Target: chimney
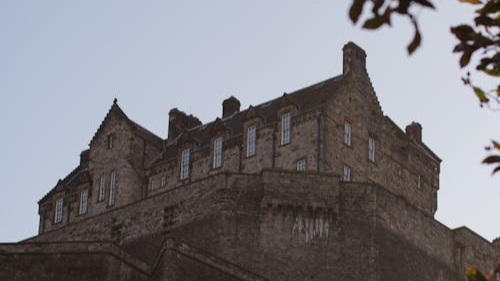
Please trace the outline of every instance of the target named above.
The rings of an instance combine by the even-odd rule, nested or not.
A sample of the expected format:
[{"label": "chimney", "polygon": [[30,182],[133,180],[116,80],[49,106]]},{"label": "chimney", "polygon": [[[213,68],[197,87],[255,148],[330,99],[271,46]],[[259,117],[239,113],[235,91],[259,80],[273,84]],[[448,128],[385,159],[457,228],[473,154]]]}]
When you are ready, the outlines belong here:
[{"label": "chimney", "polygon": [[422,142],[422,126],[417,122],[412,122],[410,125],[406,126],[406,133],[409,138],[418,142]]},{"label": "chimney", "polygon": [[80,155],[80,165],[82,166],[86,166],[88,164],[89,160],[89,149],[82,151]]},{"label": "chimney", "polygon": [[348,42],[343,48],[343,76],[351,72],[356,73],[366,73],[366,54],[364,50],[352,42]]},{"label": "chimney", "polygon": [[180,134],[185,130],[198,126],[202,124],[200,120],[196,117],[192,115],[188,115],[181,111],[176,108],[169,111],[169,118],[168,139],[170,140],[176,137]]},{"label": "chimney", "polygon": [[240,103],[238,99],[233,96],[231,96],[231,97],[223,101],[223,105],[222,103],[223,109],[222,118],[224,118],[231,115],[236,112],[239,112],[240,110]]}]

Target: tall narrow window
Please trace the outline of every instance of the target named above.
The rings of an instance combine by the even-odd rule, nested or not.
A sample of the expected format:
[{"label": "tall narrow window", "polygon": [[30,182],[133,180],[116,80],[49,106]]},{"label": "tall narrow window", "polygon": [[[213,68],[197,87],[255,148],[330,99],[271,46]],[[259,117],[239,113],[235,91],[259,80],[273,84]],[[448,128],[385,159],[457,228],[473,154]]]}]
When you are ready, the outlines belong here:
[{"label": "tall narrow window", "polygon": [[371,137],[369,137],[368,142],[368,157],[369,161],[374,162],[375,162],[375,140]]},{"label": "tall narrow window", "polygon": [[114,205],[115,201],[116,185],[116,174],[114,170],[111,174],[110,181],[110,188],[108,205],[110,206]]},{"label": "tall narrow window", "polygon": [[342,181],[345,182],[350,182],[351,180],[351,174],[350,167],[346,165],[345,164],[343,168],[343,172]]},{"label": "tall narrow window", "polygon": [[345,120],[344,127],[344,143],[349,146],[351,146],[351,126],[350,122],[346,121]]},{"label": "tall narrow window", "polygon": [[155,184],[154,179],[151,179],[150,182],[150,189],[153,190],[154,190],[155,186]]},{"label": "tall narrow window", "polygon": [[81,192],[80,205],[79,214],[83,214],[87,213],[88,205],[88,189],[86,189]]},{"label": "tall narrow window", "polygon": [[181,156],[181,166],[180,179],[183,180],[187,179],[189,176],[190,170],[189,172],[190,150],[189,148],[183,150]]},{"label": "tall narrow window", "polygon": [[417,188],[420,189],[422,185],[421,181],[421,177],[419,174],[417,177]]},{"label": "tall narrow window", "polygon": [[63,202],[63,198],[60,198],[56,200],[55,212],[54,219],[54,223],[58,223],[62,221]]},{"label": "tall narrow window", "polygon": [[162,175],[161,180],[160,187],[165,187],[166,183],[166,176],[164,175]]},{"label": "tall narrow window", "polygon": [[256,151],[256,126],[254,125],[247,128],[247,157],[249,157],[255,155]]},{"label": "tall narrow window", "polygon": [[282,145],[290,143],[291,131],[291,113],[289,112],[285,113],[281,116],[281,145]]},{"label": "tall narrow window", "polygon": [[99,202],[104,201],[105,197],[105,177],[103,174],[100,178],[99,192],[98,196],[98,200]]},{"label": "tall narrow window", "polygon": [[296,165],[297,172],[298,171],[306,171],[306,159],[304,158],[297,160]]},{"label": "tall narrow window", "polygon": [[107,139],[107,143],[108,149],[114,148],[113,147],[113,135],[111,134],[109,135],[108,135]]},{"label": "tall narrow window", "polygon": [[218,168],[222,166],[222,137],[218,137],[214,140],[213,149],[213,168]]}]

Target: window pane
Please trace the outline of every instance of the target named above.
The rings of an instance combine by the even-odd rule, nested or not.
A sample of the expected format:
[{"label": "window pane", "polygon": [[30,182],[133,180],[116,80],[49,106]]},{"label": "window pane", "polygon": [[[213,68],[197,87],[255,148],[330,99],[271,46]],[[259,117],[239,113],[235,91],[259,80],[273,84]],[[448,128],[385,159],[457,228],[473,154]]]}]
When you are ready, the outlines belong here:
[{"label": "window pane", "polygon": [[221,167],[222,163],[222,137],[219,137],[214,140],[214,148],[213,163],[213,167],[216,168]]},{"label": "window pane", "polygon": [[291,120],[291,115],[289,112],[282,115],[282,121],[281,126],[282,124],[281,131],[281,144],[288,144],[290,141]]},{"label": "window pane", "polygon": [[349,146],[351,145],[351,124],[347,121],[345,121],[344,128],[344,143]]},{"label": "window pane", "polygon": [[88,189],[86,189],[82,191],[81,196],[80,203],[80,207],[79,214],[83,214],[87,213],[88,199]]},{"label": "window pane", "polygon": [[114,205],[115,201],[116,183],[116,178],[114,170],[111,174],[110,183],[110,191],[108,205]]},{"label": "window pane", "polygon": [[248,128],[247,135],[247,157],[255,155],[256,151],[256,126],[251,126]]},{"label": "window pane", "polygon": [[187,179],[189,176],[189,166],[190,154],[190,150],[188,149],[186,149],[182,151],[181,160],[181,174],[180,176],[181,180]]}]

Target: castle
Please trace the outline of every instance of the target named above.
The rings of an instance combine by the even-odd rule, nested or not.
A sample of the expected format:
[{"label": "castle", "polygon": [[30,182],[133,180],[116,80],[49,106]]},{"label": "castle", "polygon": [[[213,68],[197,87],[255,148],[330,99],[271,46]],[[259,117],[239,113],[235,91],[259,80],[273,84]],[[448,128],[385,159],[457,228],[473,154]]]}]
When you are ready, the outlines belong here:
[{"label": "castle", "polygon": [[343,74],[243,110],[235,96],[223,101],[221,116],[204,125],[199,119],[176,109],[169,110],[168,138],[162,139],[128,118],[115,100],[90,142],[89,148],[81,153],[79,165],[39,201],[39,235],[18,243],[0,245],[1,280],[346,280],[463,280],[466,263],[486,271],[494,268],[500,255],[500,241],[489,242],[465,227],[450,229],[434,219],[439,185],[440,158],[422,142],[422,126],[412,122],[403,131],[382,111],[366,70],[366,53],[350,41],[343,49]]}]

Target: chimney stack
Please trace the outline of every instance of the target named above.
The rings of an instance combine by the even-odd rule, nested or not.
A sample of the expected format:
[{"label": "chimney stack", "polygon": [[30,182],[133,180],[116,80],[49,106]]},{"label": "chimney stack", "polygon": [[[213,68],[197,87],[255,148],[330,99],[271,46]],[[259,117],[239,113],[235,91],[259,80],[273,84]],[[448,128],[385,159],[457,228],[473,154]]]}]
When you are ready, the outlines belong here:
[{"label": "chimney stack", "polygon": [[348,42],[343,48],[343,75],[350,73],[366,73],[366,54],[364,50],[352,42]]},{"label": "chimney stack", "polygon": [[198,126],[202,124],[200,120],[196,117],[192,115],[188,115],[181,111],[176,108],[169,111],[169,118],[168,139],[170,140],[176,137],[180,134],[185,130]]},{"label": "chimney stack", "polygon": [[407,136],[409,136],[411,140],[412,139],[418,142],[422,142],[422,126],[417,122],[413,122],[405,128]]},{"label": "chimney stack", "polygon": [[222,118],[224,118],[231,115],[236,112],[239,112],[240,110],[240,103],[238,99],[233,96],[231,96],[231,97],[223,101],[223,105],[222,103],[223,109]]}]

